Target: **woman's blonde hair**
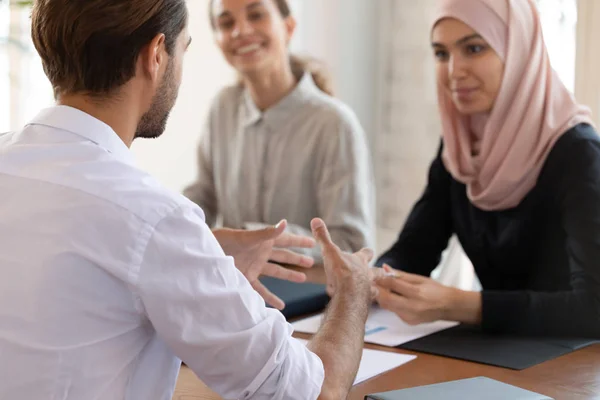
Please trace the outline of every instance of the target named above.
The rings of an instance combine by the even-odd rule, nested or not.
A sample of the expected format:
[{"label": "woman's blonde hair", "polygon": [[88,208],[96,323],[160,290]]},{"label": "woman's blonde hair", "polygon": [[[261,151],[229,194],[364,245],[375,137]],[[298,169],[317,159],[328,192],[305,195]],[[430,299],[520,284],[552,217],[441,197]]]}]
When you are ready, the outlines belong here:
[{"label": "woman's blonde hair", "polygon": [[[292,72],[295,77],[300,77],[305,73],[309,73],[318,88],[325,93],[332,96],[334,95],[331,78],[324,64],[316,59],[309,57],[305,57],[291,54],[289,59]],[[287,0],[273,0],[275,3],[282,17],[285,18],[291,16],[291,9]],[[214,0],[210,0],[209,9],[209,13],[210,23],[213,30],[216,30],[216,24],[212,12],[213,4]]]}]

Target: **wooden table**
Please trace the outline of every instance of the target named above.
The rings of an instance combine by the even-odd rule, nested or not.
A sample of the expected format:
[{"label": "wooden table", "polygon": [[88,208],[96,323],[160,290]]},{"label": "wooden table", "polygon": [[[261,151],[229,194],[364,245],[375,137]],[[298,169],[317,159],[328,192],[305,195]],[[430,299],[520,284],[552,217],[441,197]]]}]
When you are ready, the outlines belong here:
[{"label": "wooden table", "polygon": [[[516,371],[442,357],[371,345],[367,348],[386,350],[407,354],[417,354],[417,359],[395,369],[357,385],[351,391],[349,400],[363,400],[365,395],[371,393],[411,387],[478,376],[485,376],[526,389],[541,393],[559,400],[584,400],[600,399],[600,345],[595,345],[521,371]],[[187,367],[182,367],[173,400],[220,400],[219,396],[206,388]]]},{"label": "wooden table", "polygon": [[[557,400],[600,400],[600,343],[521,371],[516,371],[448,358],[367,344],[366,348],[390,351],[406,354],[417,354],[417,359],[395,369],[357,385],[352,390],[348,400],[363,400],[366,394],[430,384],[478,376],[484,376],[552,397]],[[210,391],[187,367],[182,367],[173,400],[220,400],[219,396]],[[308,276],[308,280],[314,282],[324,282],[324,276],[321,268],[315,268]],[[295,334],[296,337],[308,339],[311,335]]]}]

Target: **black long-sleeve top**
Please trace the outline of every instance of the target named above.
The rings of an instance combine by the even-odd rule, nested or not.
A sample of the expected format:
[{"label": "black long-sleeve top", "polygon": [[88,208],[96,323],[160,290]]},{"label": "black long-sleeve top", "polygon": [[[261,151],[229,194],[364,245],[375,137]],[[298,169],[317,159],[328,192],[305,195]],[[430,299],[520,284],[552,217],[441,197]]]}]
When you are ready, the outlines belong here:
[{"label": "black long-sleeve top", "polygon": [[428,184],[424,193],[411,212],[397,242],[377,261],[408,272],[428,276],[438,264],[452,234],[456,234],[473,265],[482,285],[482,327],[487,332],[570,336],[600,338],[600,140],[592,126],[581,124],[569,130],[557,141],[546,160],[536,185],[516,208],[500,211],[483,211],[472,204],[468,199],[465,185],[455,180],[445,168],[441,159],[441,149],[430,168]]}]

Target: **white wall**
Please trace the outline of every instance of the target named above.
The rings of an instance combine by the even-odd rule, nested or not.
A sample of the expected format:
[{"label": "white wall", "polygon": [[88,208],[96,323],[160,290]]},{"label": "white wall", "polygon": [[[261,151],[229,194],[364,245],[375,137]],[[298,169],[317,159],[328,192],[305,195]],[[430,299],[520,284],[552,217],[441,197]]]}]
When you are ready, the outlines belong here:
[{"label": "white wall", "polygon": [[439,145],[441,132],[438,114],[434,70],[434,60],[429,43],[429,18],[437,0],[422,0],[400,4],[395,0],[381,0],[387,9],[386,17],[382,19],[382,34],[384,63],[383,84],[381,94],[381,131],[376,135],[375,144],[378,197],[378,217],[381,225],[396,232],[400,230],[414,203],[421,194],[425,185],[428,167]]},{"label": "white wall", "polygon": [[292,46],[292,51],[312,56],[321,60],[328,66],[332,76],[337,97],[348,104],[355,112],[370,137],[378,130],[378,93],[380,77],[380,42],[379,37],[380,1],[352,0],[297,0],[292,3],[295,14],[299,21],[297,36]]}]

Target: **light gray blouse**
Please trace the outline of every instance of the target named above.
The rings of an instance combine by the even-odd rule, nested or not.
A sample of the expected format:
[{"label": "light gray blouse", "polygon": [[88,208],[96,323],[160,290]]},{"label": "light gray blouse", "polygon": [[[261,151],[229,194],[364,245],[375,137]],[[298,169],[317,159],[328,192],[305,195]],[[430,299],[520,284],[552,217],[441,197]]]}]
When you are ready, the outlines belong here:
[{"label": "light gray blouse", "polygon": [[[217,96],[212,105],[198,151],[198,176],[196,181],[185,190],[183,194],[203,208],[208,226],[215,226],[220,218],[222,226],[232,228],[255,228],[276,223],[285,218],[289,224],[289,232],[310,235],[310,220],[315,217],[321,217],[327,224],[334,242],[345,251],[356,251],[365,246],[374,247],[374,181],[367,141],[362,127],[350,108],[317,88],[310,75],[306,72],[292,92],[263,113],[257,108],[248,92],[240,84],[225,88]],[[316,249],[310,254],[318,258],[320,252]]]}]

